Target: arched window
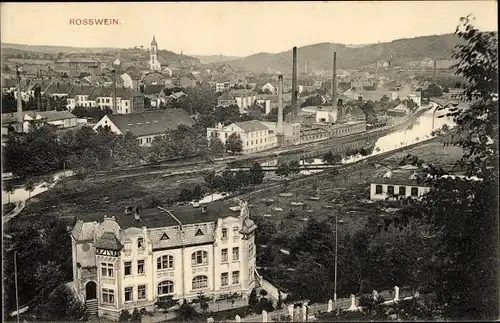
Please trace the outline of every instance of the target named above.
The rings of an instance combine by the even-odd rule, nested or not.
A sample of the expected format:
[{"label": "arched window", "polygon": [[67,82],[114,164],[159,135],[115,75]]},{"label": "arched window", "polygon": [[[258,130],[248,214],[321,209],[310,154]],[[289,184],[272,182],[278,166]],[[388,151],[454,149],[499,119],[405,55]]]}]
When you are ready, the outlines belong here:
[{"label": "arched window", "polygon": [[169,279],[158,284],[158,295],[161,295],[170,294],[174,292],[174,283],[171,281]]},{"label": "arched window", "polygon": [[197,251],[192,254],[192,265],[208,264],[208,253],[205,251]]},{"label": "arched window", "polygon": [[157,260],[157,268],[158,270],[165,269],[173,269],[174,267],[174,257],[170,255],[163,255],[165,256],[158,257]]},{"label": "arched window", "polygon": [[140,249],[144,249],[144,239],[143,237],[139,237],[137,240],[137,247]]},{"label": "arched window", "polygon": [[192,289],[195,290],[199,289],[208,288],[208,277],[206,276],[197,276],[193,278],[192,283]]}]

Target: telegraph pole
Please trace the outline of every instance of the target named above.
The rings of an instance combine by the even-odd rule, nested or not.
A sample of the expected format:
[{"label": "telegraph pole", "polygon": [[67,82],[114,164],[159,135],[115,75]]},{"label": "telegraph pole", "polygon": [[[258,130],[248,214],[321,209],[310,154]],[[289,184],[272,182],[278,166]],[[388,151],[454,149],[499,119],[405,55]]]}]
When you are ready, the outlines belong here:
[{"label": "telegraph pole", "polygon": [[337,213],[335,216],[335,257],[334,266],[335,270],[334,283],[334,302],[336,309],[337,307],[337,251],[338,243],[337,232],[338,234],[337,225],[338,223],[337,218]]},{"label": "telegraph pole", "polygon": [[17,251],[14,251],[14,261],[15,279],[15,285],[16,301],[16,305],[17,323],[21,322],[20,321],[19,305],[18,290],[18,286],[17,267]]}]

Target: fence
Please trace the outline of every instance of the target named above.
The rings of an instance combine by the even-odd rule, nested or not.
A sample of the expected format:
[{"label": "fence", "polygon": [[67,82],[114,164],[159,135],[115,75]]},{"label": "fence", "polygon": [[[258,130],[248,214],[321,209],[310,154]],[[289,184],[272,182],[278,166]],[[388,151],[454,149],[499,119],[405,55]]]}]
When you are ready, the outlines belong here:
[{"label": "fence", "polygon": [[[299,305],[292,304],[286,305],[283,309],[279,309],[269,313],[264,311],[260,314],[252,315],[242,318],[237,315],[232,321],[237,322],[267,322],[287,320],[290,321],[307,321],[315,317],[316,314],[320,313],[331,312],[335,309],[354,311],[358,311],[361,310],[359,301],[362,296],[358,297],[351,295],[351,297],[338,299],[336,303],[330,299],[327,303],[323,303],[308,305],[306,300]],[[415,297],[419,297],[419,293],[415,291],[415,294],[408,290],[402,290],[401,292],[399,287],[395,285],[393,293],[388,292],[391,299],[385,301],[383,304],[388,305],[398,301],[411,299]],[[374,290],[371,297],[377,298],[381,295],[378,292]],[[213,322],[213,318],[209,318],[207,322]]]}]

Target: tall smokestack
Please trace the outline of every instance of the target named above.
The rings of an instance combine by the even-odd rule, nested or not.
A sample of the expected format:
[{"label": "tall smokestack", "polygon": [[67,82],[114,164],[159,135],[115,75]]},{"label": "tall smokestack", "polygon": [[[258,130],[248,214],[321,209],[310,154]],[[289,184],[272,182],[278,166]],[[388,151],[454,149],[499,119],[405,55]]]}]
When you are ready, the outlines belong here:
[{"label": "tall smokestack", "polygon": [[17,65],[16,68],[17,91],[17,119],[19,130],[19,132],[22,132],[23,122],[22,106],[21,89],[21,78],[20,74],[19,65]]},{"label": "tall smokestack", "polygon": [[114,68],[112,74],[113,79],[112,82],[113,100],[112,113],[115,114],[117,113],[116,107],[117,109],[116,102],[116,68]]},{"label": "tall smokestack", "polygon": [[435,85],[436,81],[436,74],[437,66],[437,62],[438,61],[434,60],[433,65],[433,82]]},{"label": "tall smokestack", "polygon": [[297,106],[297,93],[298,95],[297,87],[297,47],[293,47],[293,56],[292,77],[292,110],[294,115],[298,115]]},{"label": "tall smokestack", "polygon": [[333,63],[332,84],[332,112],[336,107],[337,109],[337,122],[339,122],[343,121],[343,109],[342,107],[338,107],[337,91],[336,76],[336,52],[334,52],[333,55]]},{"label": "tall smokestack", "polygon": [[282,129],[283,125],[283,76],[279,74],[278,79],[278,105],[277,132],[279,133],[283,133]]}]

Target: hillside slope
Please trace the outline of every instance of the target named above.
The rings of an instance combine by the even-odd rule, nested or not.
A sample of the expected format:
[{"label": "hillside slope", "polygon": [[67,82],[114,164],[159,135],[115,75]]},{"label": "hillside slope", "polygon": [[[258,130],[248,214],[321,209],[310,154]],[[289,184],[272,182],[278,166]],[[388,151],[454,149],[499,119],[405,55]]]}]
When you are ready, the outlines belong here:
[{"label": "hillside slope", "polygon": [[[386,43],[375,44],[359,47],[346,46],[342,44],[322,43],[298,48],[298,67],[299,73],[304,70],[306,57],[309,71],[316,70],[331,70],[333,51],[337,52],[338,62],[338,68],[345,69],[369,66],[374,64],[379,60],[391,61],[393,66],[402,65],[410,61],[427,58],[436,59],[450,59],[454,48],[460,41],[456,35],[452,34],[419,37],[410,39],[401,39]],[[255,72],[265,72],[269,69],[286,73],[290,73],[292,65],[292,54],[291,50],[275,54],[265,53],[260,53],[240,59],[226,62],[233,67],[244,67]]]}]

